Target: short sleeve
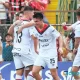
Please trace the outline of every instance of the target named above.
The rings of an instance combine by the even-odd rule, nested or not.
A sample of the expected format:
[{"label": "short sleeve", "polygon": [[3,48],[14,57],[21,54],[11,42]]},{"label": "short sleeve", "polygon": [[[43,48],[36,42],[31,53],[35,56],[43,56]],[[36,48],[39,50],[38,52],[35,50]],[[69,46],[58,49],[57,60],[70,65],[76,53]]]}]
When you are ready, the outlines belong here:
[{"label": "short sleeve", "polygon": [[35,28],[31,27],[29,29],[30,36],[33,35],[34,31],[34,29]]},{"label": "short sleeve", "polygon": [[33,35],[36,37],[37,37],[36,34],[35,27],[33,26],[34,27],[30,27],[29,30],[30,36]]},{"label": "short sleeve", "polygon": [[80,25],[80,21],[79,21],[75,22],[75,23],[71,25],[71,26],[74,31],[76,27],[79,23]]},{"label": "short sleeve", "polygon": [[60,34],[52,25],[51,28],[51,32],[54,37],[57,38],[61,35]]}]

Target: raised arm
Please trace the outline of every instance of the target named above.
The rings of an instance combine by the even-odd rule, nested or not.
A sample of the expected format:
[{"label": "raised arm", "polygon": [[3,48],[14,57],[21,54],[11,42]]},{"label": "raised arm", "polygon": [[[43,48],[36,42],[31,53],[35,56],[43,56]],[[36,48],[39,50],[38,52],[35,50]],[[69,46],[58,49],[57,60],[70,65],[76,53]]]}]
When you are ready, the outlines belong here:
[{"label": "raised arm", "polygon": [[19,33],[25,28],[31,27],[35,25],[35,23],[32,19],[30,22],[23,25],[19,28],[18,33]]},{"label": "raised arm", "polygon": [[72,30],[72,26],[67,26],[65,22],[61,24],[63,25],[62,26],[65,31],[71,31]]},{"label": "raised arm", "polygon": [[21,20],[18,20],[12,24],[11,25],[9,29],[8,28],[8,33],[12,35],[13,35],[14,29],[14,27],[18,24],[22,22]]},{"label": "raised arm", "polygon": [[12,35],[14,31],[14,25],[12,24],[8,30],[8,33]]}]

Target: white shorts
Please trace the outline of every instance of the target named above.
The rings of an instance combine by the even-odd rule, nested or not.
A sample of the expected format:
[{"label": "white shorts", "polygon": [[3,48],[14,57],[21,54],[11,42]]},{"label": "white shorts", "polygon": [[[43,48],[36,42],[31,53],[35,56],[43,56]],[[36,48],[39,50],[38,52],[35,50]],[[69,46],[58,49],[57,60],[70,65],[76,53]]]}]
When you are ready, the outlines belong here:
[{"label": "white shorts", "polygon": [[80,67],[80,44],[76,55],[74,60],[73,65],[74,66]]},{"label": "white shorts", "polygon": [[27,68],[32,65],[34,64],[34,59],[32,55],[33,54],[25,54],[13,53],[13,56],[16,69]]},{"label": "white shorts", "polygon": [[57,60],[57,56],[53,57],[43,57],[39,55],[38,56],[34,64],[36,66],[40,66],[44,68],[45,68],[46,64],[49,69],[57,68],[58,67],[57,62],[58,58]]}]

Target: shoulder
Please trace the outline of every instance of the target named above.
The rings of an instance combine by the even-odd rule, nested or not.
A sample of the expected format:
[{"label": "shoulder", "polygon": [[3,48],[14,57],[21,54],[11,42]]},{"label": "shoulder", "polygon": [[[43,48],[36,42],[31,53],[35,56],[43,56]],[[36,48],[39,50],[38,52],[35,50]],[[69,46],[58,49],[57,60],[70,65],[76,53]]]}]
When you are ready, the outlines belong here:
[{"label": "shoulder", "polygon": [[49,25],[49,30],[51,31],[55,31],[56,29],[51,25]]},{"label": "shoulder", "polygon": [[35,26],[30,27],[28,29],[32,31],[33,31],[35,30]]},{"label": "shoulder", "polygon": [[19,25],[24,21],[22,20],[18,20],[13,23],[14,26]]},{"label": "shoulder", "polygon": [[72,25],[72,26],[76,26],[80,24],[80,21],[78,21],[73,24]]}]

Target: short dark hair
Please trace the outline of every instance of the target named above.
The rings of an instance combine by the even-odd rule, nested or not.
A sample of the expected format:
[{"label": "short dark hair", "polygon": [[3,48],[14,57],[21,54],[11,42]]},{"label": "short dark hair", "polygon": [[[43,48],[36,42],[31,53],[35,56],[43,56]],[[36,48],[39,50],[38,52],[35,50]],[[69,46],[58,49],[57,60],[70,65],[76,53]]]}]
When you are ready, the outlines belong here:
[{"label": "short dark hair", "polygon": [[34,9],[33,8],[29,6],[25,6],[23,11],[33,11]]},{"label": "short dark hair", "polygon": [[9,36],[13,36],[11,34],[7,33],[5,36],[5,37]]},{"label": "short dark hair", "polygon": [[43,19],[43,14],[40,12],[36,12],[33,16],[33,18]]},{"label": "short dark hair", "polygon": [[23,14],[23,11],[19,11],[21,12],[16,13],[16,16],[20,16],[18,15]]},{"label": "short dark hair", "polygon": [[80,8],[78,8],[76,12],[76,15],[79,16],[80,16]]}]

